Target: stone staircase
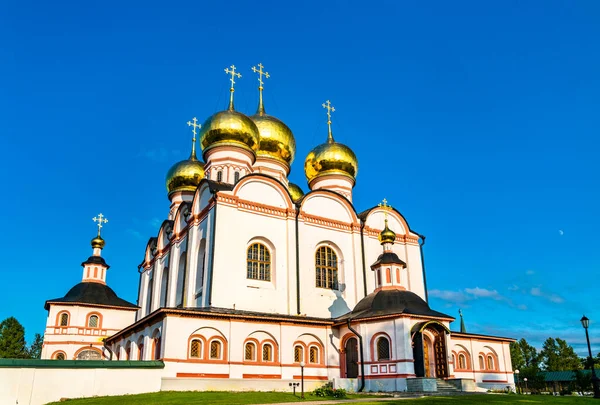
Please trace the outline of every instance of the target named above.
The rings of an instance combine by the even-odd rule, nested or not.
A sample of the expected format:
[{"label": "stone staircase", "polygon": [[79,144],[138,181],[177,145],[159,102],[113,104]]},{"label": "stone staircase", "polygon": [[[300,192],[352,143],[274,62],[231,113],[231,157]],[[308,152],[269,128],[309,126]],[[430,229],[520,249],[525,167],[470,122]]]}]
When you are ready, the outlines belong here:
[{"label": "stone staircase", "polygon": [[440,393],[445,393],[449,394],[461,392],[459,388],[452,384],[442,379],[436,379],[437,385],[437,392]]}]

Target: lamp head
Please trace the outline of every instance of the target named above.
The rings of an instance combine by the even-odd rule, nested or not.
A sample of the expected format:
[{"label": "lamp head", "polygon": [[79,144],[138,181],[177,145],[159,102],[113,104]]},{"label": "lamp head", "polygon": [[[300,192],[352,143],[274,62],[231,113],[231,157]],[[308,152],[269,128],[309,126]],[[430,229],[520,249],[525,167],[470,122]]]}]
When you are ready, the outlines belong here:
[{"label": "lamp head", "polygon": [[515,370],[514,373],[518,375],[520,372],[519,370]]},{"label": "lamp head", "polygon": [[305,365],[305,364],[303,361],[299,363],[300,367],[304,367]]},{"label": "lamp head", "polygon": [[589,319],[584,315],[580,320],[582,325],[584,329],[588,329],[589,325]]}]

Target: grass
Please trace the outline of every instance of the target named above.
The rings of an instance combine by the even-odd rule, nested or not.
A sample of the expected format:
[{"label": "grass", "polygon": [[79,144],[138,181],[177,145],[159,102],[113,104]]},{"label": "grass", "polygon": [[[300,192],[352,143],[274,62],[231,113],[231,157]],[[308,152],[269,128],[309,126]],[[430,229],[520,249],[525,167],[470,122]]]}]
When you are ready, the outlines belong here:
[{"label": "grass", "polygon": [[[290,393],[266,392],[160,392],[147,394],[76,399],[63,402],[56,402],[48,405],[181,405],[239,405],[262,404],[275,404],[285,402],[297,402],[331,400],[331,398],[320,398],[307,394],[304,401]],[[352,402],[353,405],[389,405],[393,404],[408,405],[472,405],[483,404],[487,405],[500,404],[520,404],[524,405],[537,404],[563,405],[576,404],[591,405],[598,402],[591,398],[577,397],[554,397],[546,395],[530,396],[505,395],[497,394],[478,394],[447,397],[428,397],[416,399],[402,399],[382,402],[376,401],[368,402],[373,396],[365,395],[349,395],[349,399],[358,399],[365,398],[367,402]]]}]

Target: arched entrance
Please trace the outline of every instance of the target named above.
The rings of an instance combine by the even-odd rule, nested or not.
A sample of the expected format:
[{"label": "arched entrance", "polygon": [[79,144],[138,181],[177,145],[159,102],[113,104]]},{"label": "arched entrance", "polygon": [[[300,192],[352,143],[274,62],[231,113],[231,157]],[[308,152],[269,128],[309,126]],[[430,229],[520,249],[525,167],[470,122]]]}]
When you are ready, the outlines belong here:
[{"label": "arched entrance", "polygon": [[347,340],[344,347],[345,357],[346,374],[346,378],[358,378],[358,344],[356,338],[352,337]]},{"label": "arched entrance", "polygon": [[436,321],[430,321],[417,324],[411,329],[415,374],[417,377],[440,378],[444,378],[448,377],[447,353],[446,342],[446,335],[449,331],[446,326]]}]

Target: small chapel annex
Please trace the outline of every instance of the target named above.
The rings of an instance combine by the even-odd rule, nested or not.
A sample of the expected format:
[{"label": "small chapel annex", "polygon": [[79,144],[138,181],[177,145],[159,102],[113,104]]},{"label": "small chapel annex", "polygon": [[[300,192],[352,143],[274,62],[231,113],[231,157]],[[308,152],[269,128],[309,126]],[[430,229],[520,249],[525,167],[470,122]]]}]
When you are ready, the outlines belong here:
[{"label": "small chapel annex", "polygon": [[[199,124],[195,118],[187,123],[194,133],[190,156],[169,169],[166,180],[170,209],[156,236],[149,239],[139,268],[140,278],[137,305],[122,300],[105,284],[108,266],[100,254],[105,242],[99,236],[92,241],[93,255],[84,264],[83,279],[62,298],[47,301],[48,319],[42,358],[63,359],[101,358],[114,361],[159,359],[164,362],[163,377],[170,389],[201,389],[218,386],[223,389],[255,389],[270,381],[298,381],[303,368],[305,380],[320,383],[331,381],[339,387],[377,391],[426,390],[446,382],[465,390],[514,387],[509,350],[511,339],[449,330],[453,317],[429,308],[422,247],[425,238],[410,227],[402,214],[385,202],[359,209],[352,204],[359,164],[352,149],[334,139],[331,127],[332,104],[326,101],[328,131],[324,143],[314,147],[303,163],[309,190],[305,193],[288,179],[296,149],[294,134],[284,122],[266,113],[263,98],[264,78],[269,77],[261,64],[253,68],[259,78],[258,109],[254,115],[246,115],[234,109],[234,79],[241,77],[234,65],[225,70],[231,81],[229,105]],[[196,135],[202,151],[202,162],[196,155]]]}]

